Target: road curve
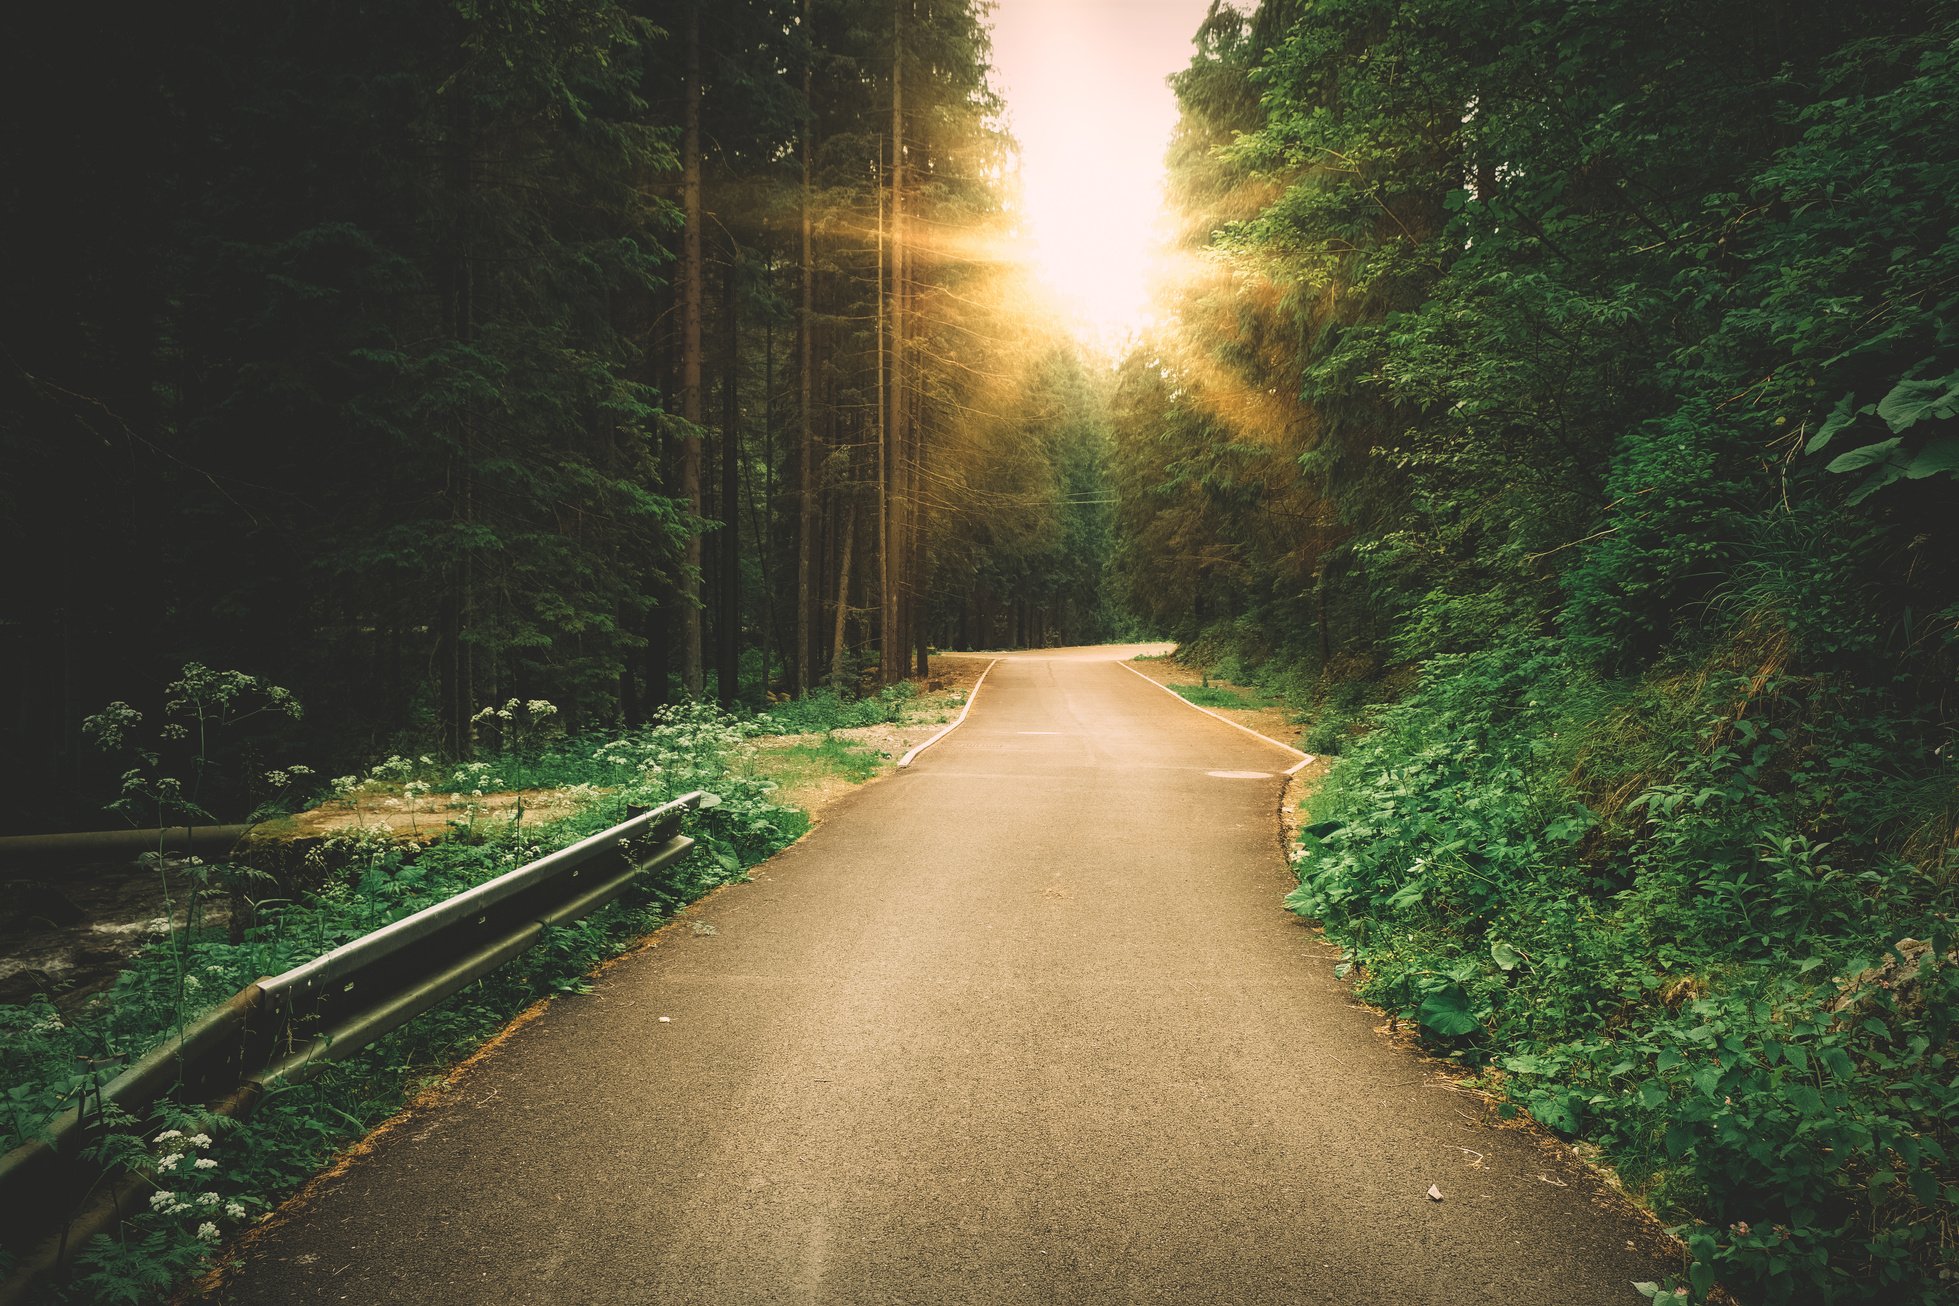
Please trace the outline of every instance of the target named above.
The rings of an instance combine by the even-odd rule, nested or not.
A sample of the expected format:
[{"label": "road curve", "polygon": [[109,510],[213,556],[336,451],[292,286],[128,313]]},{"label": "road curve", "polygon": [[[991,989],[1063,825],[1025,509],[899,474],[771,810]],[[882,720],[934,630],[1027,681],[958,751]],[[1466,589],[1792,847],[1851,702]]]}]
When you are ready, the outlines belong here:
[{"label": "road curve", "polygon": [[1534,1130],[1493,1125],[1480,1101],[1385,1039],[1330,973],[1330,950],[1278,905],[1288,883],[1274,830],[1286,754],[1180,705],[1092,649],[1005,657],[967,723],[903,772],[850,798],[808,839],[694,910],[713,934],[680,929],[603,973],[592,995],[561,1000],[464,1073],[453,1092],[393,1130],[258,1240],[219,1296],[232,1303],[1095,1303],[1636,1304],[1630,1283],[1671,1269],[1651,1225]]}]

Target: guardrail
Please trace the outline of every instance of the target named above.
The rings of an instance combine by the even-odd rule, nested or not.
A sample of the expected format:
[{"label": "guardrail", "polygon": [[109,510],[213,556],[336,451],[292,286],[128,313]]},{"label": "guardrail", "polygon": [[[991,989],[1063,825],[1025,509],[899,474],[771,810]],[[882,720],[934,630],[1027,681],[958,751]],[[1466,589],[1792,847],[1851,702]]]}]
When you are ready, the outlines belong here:
[{"label": "guardrail", "polygon": [[69,866],[96,861],[135,861],[144,854],[161,852],[223,858],[256,827],[235,824],[25,835],[0,836],[0,871],[42,874],[49,863]]},{"label": "guardrail", "polygon": [[0,1157],[0,1241],[19,1258],[0,1288],[0,1306],[24,1300],[36,1282],[65,1264],[94,1234],[114,1228],[150,1181],[141,1175],[104,1176],[83,1154],[107,1133],[110,1109],[147,1124],[159,1102],[203,1103],[228,1116],[246,1116],[273,1086],[301,1083],[531,948],[549,928],[575,921],[615,898],[638,876],[684,857],[694,842],[678,832],[686,811],[716,802],[698,790],[419,911],[275,977],[262,978],[184,1027],[176,1038],[138,1059],[33,1139]]}]

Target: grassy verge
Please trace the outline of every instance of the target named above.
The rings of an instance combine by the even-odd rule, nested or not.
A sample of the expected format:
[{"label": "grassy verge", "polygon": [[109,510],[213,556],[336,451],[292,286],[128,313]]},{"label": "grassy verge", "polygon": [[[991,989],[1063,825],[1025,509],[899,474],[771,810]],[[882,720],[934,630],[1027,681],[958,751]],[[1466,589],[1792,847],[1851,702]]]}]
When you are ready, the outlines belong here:
[{"label": "grassy verge", "polygon": [[[247,1125],[186,1110],[138,1133],[136,1121],[102,1148],[101,1162],[146,1168],[156,1175],[152,1207],[84,1250],[78,1277],[50,1290],[49,1301],[153,1301],[211,1263],[222,1245],[538,998],[584,991],[589,971],[710,890],[733,879],[804,833],[810,817],[781,797],[800,788],[860,784],[891,764],[887,751],[835,733],[942,716],[956,694],[917,699],[906,686],[863,701],[806,700],[745,721],[702,707],[673,709],[646,729],[573,740],[549,734],[549,704],[511,704],[488,715],[502,749],[488,758],[449,764],[430,756],[388,758],[365,775],[339,777],[322,809],[340,825],[315,856],[335,867],[305,893],[273,898],[269,878],[247,867],[200,866],[191,880],[204,895],[244,888],[259,900],[240,939],[201,925],[193,902],[187,927],[159,938],[101,995],[66,1015],[50,1001],[0,1008],[0,1081],[10,1084],[0,1122],[0,1147],[12,1147],[206,1007],[245,986],[619,821],[628,803],[652,804],[700,787],[719,794],[723,803],[688,818],[697,849],[682,863],[637,883],[621,901],[550,935],[543,944],[316,1080],[274,1093]],[[512,791],[550,795],[557,818],[542,822],[506,798]],[[431,823],[446,833],[424,845]]]},{"label": "grassy verge", "polygon": [[1218,709],[1260,710],[1285,707],[1284,699],[1261,689],[1219,684],[1170,684],[1168,688],[1196,706]]}]

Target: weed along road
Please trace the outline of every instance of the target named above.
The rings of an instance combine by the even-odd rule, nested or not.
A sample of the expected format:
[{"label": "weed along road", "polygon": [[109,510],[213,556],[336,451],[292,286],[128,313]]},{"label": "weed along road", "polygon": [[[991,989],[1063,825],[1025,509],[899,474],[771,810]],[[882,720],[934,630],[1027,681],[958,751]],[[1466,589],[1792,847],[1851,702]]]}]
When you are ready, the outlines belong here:
[{"label": "weed along road", "polygon": [[558,1000],[311,1193],[255,1242],[219,1296],[234,1303],[1236,1302],[1606,1304],[1637,1302],[1632,1284],[1677,1269],[1658,1233],[1555,1143],[1490,1118],[1482,1101],[1384,1037],[1331,973],[1331,951],[1279,906],[1288,882],[1274,827],[1288,754],[1191,709],[1116,664],[1114,649],[1009,654],[990,671],[968,720],[904,771],[851,797],[811,836],[598,977],[591,994]]}]

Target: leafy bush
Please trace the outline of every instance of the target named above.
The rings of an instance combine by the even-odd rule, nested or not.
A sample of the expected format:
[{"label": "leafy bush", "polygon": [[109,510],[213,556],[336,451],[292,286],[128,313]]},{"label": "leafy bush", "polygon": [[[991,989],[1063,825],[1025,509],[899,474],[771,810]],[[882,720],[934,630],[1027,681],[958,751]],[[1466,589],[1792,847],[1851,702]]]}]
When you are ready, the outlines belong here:
[{"label": "leafy bush", "polygon": [[1290,904],[1342,942],[1367,998],[1411,1017],[1438,1046],[1485,1070],[1489,1082],[1554,1130],[1595,1139],[1627,1178],[1687,1223],[1692,1291],[1703,1295],[1716,1277],[1767,1301],[1935,1302],[1958,1267],[1940,1230],[1959,1217],[1959,1091],[1951,999],[1959,994],[1952,925],[1959,857],[1926,830],[1948,830],[1958,775],[1930,713],[1891,692],[1832,675],[1759,674],[1662,681],[1666,696],[1691,707],[1630,740],[1643,775],[1609,763],[1654,684],[1599,683],[1546,641],[1432,660],[1417,693],[1386,711],[1314,798]]},{"label": "leafy bush", "polygon": [[769,734],[799,734],[875,725],[902,720],[909,700],[916,696],[916,686],[911,681],[901,681],[864,697],[846,698],[833,689],[818,689],[806,696],[776,705],[756,719],[758,731]]}]

